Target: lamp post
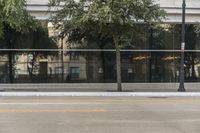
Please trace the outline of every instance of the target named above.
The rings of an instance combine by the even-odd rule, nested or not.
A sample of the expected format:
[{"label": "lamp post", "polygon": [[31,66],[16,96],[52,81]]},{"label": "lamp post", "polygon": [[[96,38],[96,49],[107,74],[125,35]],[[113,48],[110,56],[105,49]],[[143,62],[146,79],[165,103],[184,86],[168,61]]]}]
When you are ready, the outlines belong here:
[{"label": "lamp post", "polygon": [[182,9],[182,28],[181,39],[182,37],[181,42],[181,56],[180,71],[180,81],[178,91],[181,92],[185,92],[184,83],[184,57],[185,43],[185,10],[186,4],[185,0],[183,0]]}]

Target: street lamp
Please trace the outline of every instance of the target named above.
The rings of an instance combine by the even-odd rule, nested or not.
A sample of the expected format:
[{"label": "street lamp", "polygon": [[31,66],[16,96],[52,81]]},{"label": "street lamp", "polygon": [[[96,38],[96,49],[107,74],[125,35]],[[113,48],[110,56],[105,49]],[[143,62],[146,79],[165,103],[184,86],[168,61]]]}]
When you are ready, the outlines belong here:
[{"label": "street lamp", "polygon": [[181,39],[182,37],[181,42],[181,57],[180,72],[180,81],[178,91],[181,92],[185,92],[184,83],[184,57],[185,43],[185,10],[186,4],[185,0],[183,0],[182,9],[182,30]]}]

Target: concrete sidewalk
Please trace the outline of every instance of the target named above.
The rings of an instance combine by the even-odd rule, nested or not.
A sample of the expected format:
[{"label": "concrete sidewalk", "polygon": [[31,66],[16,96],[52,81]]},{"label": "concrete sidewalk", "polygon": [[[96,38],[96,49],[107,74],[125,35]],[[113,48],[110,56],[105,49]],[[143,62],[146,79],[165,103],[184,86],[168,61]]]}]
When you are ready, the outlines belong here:
[{"label": "concrete sidewalk", "polygon": [[[52,84],[36,83],[38,84],[0,84],[0,91],[3,92],[117,92],[117,85],[114,83],[74,83],[54,84],[50,83]],[[126,92],[177,92],[178,86],[180,84],[176,83],[124,83],[122,84],[123,88],[123,91]],[[200,92],[200,83],[186,83],[185,86],[187,92]]]}]

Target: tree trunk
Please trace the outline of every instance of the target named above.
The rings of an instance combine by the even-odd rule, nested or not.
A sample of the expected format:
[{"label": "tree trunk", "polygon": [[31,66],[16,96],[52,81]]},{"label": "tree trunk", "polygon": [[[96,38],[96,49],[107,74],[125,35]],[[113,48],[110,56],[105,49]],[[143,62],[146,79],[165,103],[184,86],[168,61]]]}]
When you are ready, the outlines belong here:
[{"label": "tree trunk", "polygon": [[13,83],[13,58],[12,51],[10,51],[8,52],[9,58],[9,75],[10,83]]},{"label": "tree trunk", "polygon": [[117,79],[117,89],[118,91],[122,91],[121,76],[121,56],[119,44],[119,41],[117,37],[114,37],[114,41],[116,50],[116,65]]},{"label": "tree trunk", "polygon": [[[152,81],[152,60],[153,62],[152,56],[152,52],[150,52],[149,65],[149,83],[153,82]],[[151,50],[152,49],[153,41],[153,28],[150,28],[150,32],[149,43],[149,49]]]},{"label": "tree trunk", "polygon": [[[103,82],[105,83],[106,82],[105,71],[105,60],[104,56],[105,58],[104,51],[101,51],[102,64],[103,74]],[[103,49],[102,47],[101,49]]]},{"label": "tree trunk", "polygon": [[[12,51],[8,51],[8,55],[9,65],[9,77],[10,83],[13,83],[14,80],[13,75],[13,52]],[[7,39],[8,47],[9,49],[13,49],[13,45],[11,40],[8,38]]]},{"label": "tree trunk", "polygon": [[[107,70],[105,69],[105,58],[104,57],[105,57],[105,54],[104,51],[101,51],[100,56],[101,56],[101,61],[102,61],[102,69],[103,69],[103,73],[102,74],[104,75],[102,76],[103,77],[103,80],[102,81],[105,83],[106,81],[105,71]],[[103,50],[104,49],[104,44],[103,41],[100,39],[100,41],[99,41],[99,46],[100,46],[101,50]],[[100,38],[100,37],[99,37]]]}]

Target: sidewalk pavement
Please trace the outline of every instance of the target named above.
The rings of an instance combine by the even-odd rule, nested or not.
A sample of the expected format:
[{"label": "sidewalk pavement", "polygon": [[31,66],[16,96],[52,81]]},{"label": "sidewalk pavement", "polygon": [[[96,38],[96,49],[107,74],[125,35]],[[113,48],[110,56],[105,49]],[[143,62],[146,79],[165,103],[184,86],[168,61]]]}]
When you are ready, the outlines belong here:
[{"label": "sidewalk pavement", "polygon": [[[0,92],[99,92],[107,92],[105,93],[114,92],[118,92],[117,89],[117,85],[114,83],[83,83],[81,84],[0,84]],[[170,83],[169,84],[165,83],[153,83],[147,84],[137,83],[135,84],[123,84],[123,92],[131,93],[144,92],[144,93],[151,92],[162,92],[160,93],[168,92],[172,92],[176,93],[178,89],[178,84]],[[186,84],[185,88],[186,90],[186,92],[200,92],[200,84]]]}]

